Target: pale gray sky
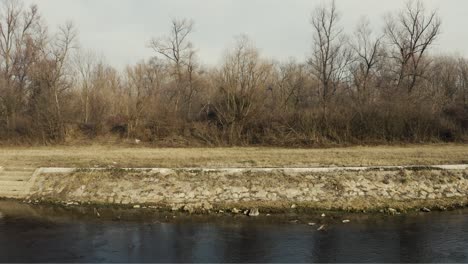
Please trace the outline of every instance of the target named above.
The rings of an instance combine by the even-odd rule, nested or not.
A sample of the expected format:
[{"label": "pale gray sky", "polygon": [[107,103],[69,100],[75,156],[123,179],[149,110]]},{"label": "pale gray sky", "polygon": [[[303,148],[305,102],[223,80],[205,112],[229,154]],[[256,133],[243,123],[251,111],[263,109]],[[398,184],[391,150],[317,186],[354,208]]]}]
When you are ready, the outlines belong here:
[{"label": "pale gray sky", "polygon": [[[327,0],[25,0],[26,4],[36,3],[51,29],[69,20],[73,21],[79,29],[80,43],[85,49],[92,49],[105,57],[106,61],[119,68],[150,57],[154,53],[146,46],[153,36],[159,36],[168,33],[171,18],[192,18],[195,22],[195,31],[192,36],[192,41],[198,50],[201,62],[205,64],[215,64],[219,62],[223,53],[233,42],[233,37],[243,33],[249,35],[264,55],[280,60],[285,60],[291,57],[301,60],[309,53],[311,42],[311,27],[309,23],[310,15],[315,6]],[[434,50],[438,52],[457,53],[464,56],[468,56],[468,0],[423,0],[428,8],[437,8],[443,21],[443,32]],[[341,24],[348,32],[352,32],[361,15],[366,15],[376,30],[381,30],[383,18],[388,12],[400,9],[404,6],[405,0],[337,0],[337,5],[342,16]]]}]

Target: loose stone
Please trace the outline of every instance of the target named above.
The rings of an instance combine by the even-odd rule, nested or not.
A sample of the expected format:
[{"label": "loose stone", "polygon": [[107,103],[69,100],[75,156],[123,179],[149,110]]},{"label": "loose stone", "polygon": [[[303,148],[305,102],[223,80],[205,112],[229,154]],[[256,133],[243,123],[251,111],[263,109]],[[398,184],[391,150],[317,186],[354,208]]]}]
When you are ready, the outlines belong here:
[{"label": "loose stone", "polygon": [[347,219],[346,219],[341,222],[345,223],[349,223],[351,221]]},{"label": "loose stone", "polygon": [[325,225],[321,225],[317,230],[317,231],[321,231],[325,229]]},{"label": "loose stone", "polygon": [[252,209],[248,212],[248,216],[254,217],[259,216],[260,213],[259,212],[258,208],[254,208]]},{"label": "loose stone", "polygon": [[203,202],[202,205],[203,209],[208,210],[214,209],[213,208],[212,204],[211,204],[207,202]]},{"label": "loose stone", "polygon": [[309,222],[308,225],[311,226],[315,226],[317,224],[313,222]]},{"label": "loose stone", "polygon": [[186,204],[183,208],[183,210],[191,214],[192,212],[193,214],[194,210],[193,206],[187,205]]},{"label": "loose stone", "polygon": [[425,207],[421,209],[421,211],[426,212],[430,212],[432,211],[428,208]]},{"label": "loose stone", "polygon": [[[241,214],[244,210],[254,206],[252,202],[257,202],[266,208],[282,210],[288,207],[292,210],[310,206],[317,210],[352,210],[361,211],[382,208],[382,213],[391,214],[399,214],[396,209],[387,207],[392,204],[402,204],[405,200],[418,202],[411,208],[417,211],[428,211],[422,207],[431,208],[435,202],[431,200],[449,198],[450,207],[460,200],[465,202],[468,191],[468,168],[457,170],[435,170],[427,169],[427,174],[419,171],[407,170],[382,170],[330,172],[290,173],[298,179],[291,182],[281,169],[267,173],[253,171],[243,172],[217,171],[206,173],[201,169],[195,171],[168,169],[145,171],[132,170],[124,177],[115,178],[111,172],[104,170],[99,177],[100,188],[96,190],[95,181],[87,181],[84,185],[80,179],[93,179],[95,172],[80,171],[61,177],[52,177],[46,173],[35,182],[26,201],[35,203],[39,203],[41,199],[56,201],[66,206],[73,206],[72,200],[82,203],[114,203],[126,205],[131,208],[144,208],[142,204],[158,204],[162,208],[172,208],[176,211],[183,209],[185,205],[190,205],[192,210],[218,213],[220,209],[233,214]],[[230,207],[218,207],[214,212],[212,204],[222,204]],[[206,180],[194,181],[199,173]],[[277,176],[272,183],[271,173]],[[326,215],[318,212],[317,217]],[[241,206],[242,210],[232,206]],[[243,213],[249,215],[249,209]],[[382,202],[389,205],[382,207]],[[455,200],[458,196],[466,196]],[[64,194],[67,189],[72,190]],[[186,174],[191,177],[182,176]]]}]

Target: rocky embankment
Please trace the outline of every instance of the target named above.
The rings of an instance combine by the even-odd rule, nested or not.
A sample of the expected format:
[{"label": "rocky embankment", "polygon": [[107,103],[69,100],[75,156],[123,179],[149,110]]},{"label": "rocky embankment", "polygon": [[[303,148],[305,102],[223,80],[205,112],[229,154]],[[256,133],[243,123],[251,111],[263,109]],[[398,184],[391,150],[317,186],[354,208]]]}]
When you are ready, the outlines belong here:
[{"label": "rocky embankment", "polygon": [[260,212],[264,211],[273,212],[293,209],[298,210],[342,210],[353,211],[396,210],[400,211],[411,208],[443,208],[455,205],[466,205],[468,192],[468,168],[464,167],[450,170],[432,167],[396,168],[382,168],[326,170],[288,169],[125,169],[79,170],[68,173],[39,173],[30,191],[29,199],[65,203],[82,203],[119,204],[138,207],[149,207],[192,212],[216,210],[241,211],[246,208],[260,208]]}]

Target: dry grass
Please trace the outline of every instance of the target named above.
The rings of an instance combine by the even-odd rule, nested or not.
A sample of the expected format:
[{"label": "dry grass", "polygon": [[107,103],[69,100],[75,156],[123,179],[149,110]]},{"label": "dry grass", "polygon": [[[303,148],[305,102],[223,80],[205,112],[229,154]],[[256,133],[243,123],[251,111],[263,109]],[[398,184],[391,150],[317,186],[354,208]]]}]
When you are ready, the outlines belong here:
[{"label": "dry grass", "polygon": [[88,167],[112,165],[122,167],[284,167],[344,165],[350,166],[381,165],[420,165],[468,163],[468,145],[442,144],[432,145],[384,146],[313,149],[256,148],[157,148],[135,147],[87,146],[21,147],[1,147],[0,152],[0,166],[8,167],[27,166],[35,167],[44,166],[67,166]]}]

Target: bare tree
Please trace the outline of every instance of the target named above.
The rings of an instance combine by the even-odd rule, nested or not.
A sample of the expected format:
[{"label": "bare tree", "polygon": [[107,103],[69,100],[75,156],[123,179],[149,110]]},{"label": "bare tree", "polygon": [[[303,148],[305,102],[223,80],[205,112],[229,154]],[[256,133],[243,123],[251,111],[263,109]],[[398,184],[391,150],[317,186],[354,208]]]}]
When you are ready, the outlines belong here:
[{"label": "bare tree", "polygon": [[222,125],[227,130],[228,136],[229,143],[236,143],[241,137],[247,123],[257,114],[264,101],[261,97],[267,89],[268,82],[272,69],[272,64],[264,61],[260,57],[258,51],[246,36],[241,36],[237,40],[234,50],[227,54],[218,75],[216,82],[219,88],[220,96],[218,100],[217,109],[218,118]]},{"label": "bare tree", "polygon": [[89,119],[90,111],[90,99],[93,87],[93,79],[97,69],[99,62],[95,53],[91,51],[85,51],[79,50],[75,54],[75,66],[79,75],[79,80],[81,96],[82,114],[83,115],[82,119],[84,123],[88,123]]},{"label": "bare tree", "polygon": [[31,68],[37,60],[38,53],[43,47],[45,39],[45,32],[43,24],[39,15],[37,6],[33,5],[26,9],[20,1],[14,0],[6,0],[1,2],[0,9],[0,67],[1,77],[3,85],[0,88],[0,109],[3,109],[4,116],[8,129],[14,129],[16,125],[16,120],[17,112],[24,106],[26,99],[28,82],[26,78]]},{"label": "bare tree", "polygon": [[53,93],[59,129],[59,139],[63,141],[65,134],[65,130],[61,107],[60,96],[63,92],[71,88],[70,79],[67,78],[68,71],[67,73],[68,60],[70,56],[71,50],[75,48],[75,43],[77,35],[77,32],[72,22],[68,22],[63,26],[59,27],[59,30],[56,41],[53,45],[52,50],[52,57],[55,67],[51,85],[53,89]]},{"label": "bare tree", "polygon": [[135,134],[136,130],[140,127],[141,122],[144,117],[148,117],[155,112],[161,101],[162,86],[166,75],[165,65],[161,63],[158,59],[154,58],[148,62],[142,62],[132,67],[127,67],[126,73],[127,81],[127,90],[130,101],[128,107],[128,115],[130,119],[129,126],[129,134]]},{"label": "bare tree", "polygon": [[313,27],[313,41],[312,56],[308,62],[312,68],[312,72],[320,82],[319,96],[325,104],[336,91],[341,82],[346,76],[348,66],[352,59],[350,49],[346,46],[347,41],[342,29],[338,25],[339,17],[334,0],[327,6],[319,6],[313,11],[310,22]]},{"label": "bare tree", "polygon": [[168,60],[172,66],[176,84],[175,91],[175,112],[179,111],[181,101],[186,89],[189,90],[188,95],[189,105],[191,105],[191,100],[194,92],[192,82],[193,78],[195,51],[192,44],[189,39],[189,35],[193,32],[194,21],[185,19],[180,20],[173,18],[171,26],[171,33],[167,36],[153,39],[150,44],[151,48],[159,55]]},{"label": "bare tree", "polygon": [[123,118],[125,107],[127,104],[127,98],[123,90],[123,87],[120,76],[116,69],[104,63],[102,59],[98,61],[94,68],[91,79],[91,91],[89,99],[89,115],[88,120],[91,124],[90,128],[94,128],[96,133],[101,131],[109,121],[111,128],[115,128],[112,126],[120,126],[118,129],[122,136],[126,132],[122,130],[126,118]]},{"label": "bare tree", "polygon": [[461,93],[462,101],[464,105],[468,105],[468,60],[465,58],[460,58],[458,63],[459,73],[459,84],[461,91]]},{"label": "bare tree", "polygon": [[426,54],[428,50],[440,34],[441,22],[436,10],[427,12],[421,0],[414,1],[410,0],[407,3],[405,8],[396,16],[387,16],[385,32],[390,43],[393,47],[391,57],[397,62],[397,86],[406,88],[409,94],[413,91],[418,79],[424,75],[424,65]]},{"label": "bare tree", "polygon": [[44,49],[42,49],[41,59],[35,64],[34,71],[31,75],[32,83],[32,94],[31,103],[35,117],[35,123],[42,128],[43,140],[51,139],[62,142],[65,138],[65,124],[63,116],[64,111],[62,101],[67,91],[71,89],[73,84],[72,71],[69,61],[71,50],[74,49],[74,45],[77,34],[73,25],[71,22],[59,27],[58,31]]},{"label": "bare tree", "polygon": [[353,82],[356,89],[359,104],[367,103],[371,96],[370,91],[373,79],[376,77],[376,66],[380,62],[383,55],[383,51],[382,42],[383,36],[374,37],[369,20],[363,17],[355,30],[353,42],[351,44],[355,57],[356,57],[352,65]]},{"label": "bare tree", "polygon": [[306,70],[306,65],[297,63],[292,61],[285,64],[279,65],[279,78],[278,83],[279,91],[281,94],[281,108],[284,109],[291,105],[295,110],[300,109],[299,107],[304,105],[306,101],[305,94],[305,90],[307,87],[308,74],[310,73]]}]

